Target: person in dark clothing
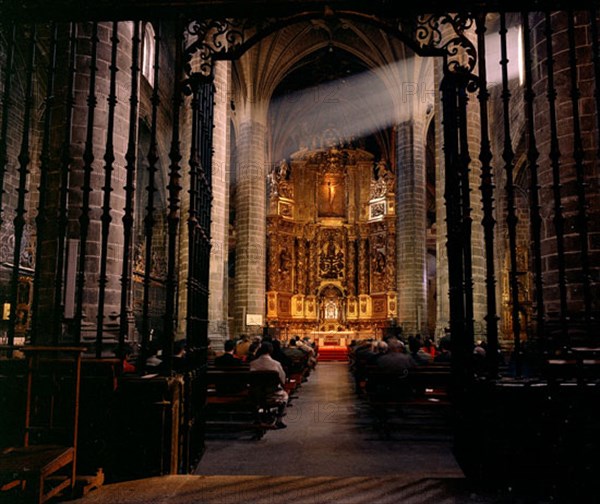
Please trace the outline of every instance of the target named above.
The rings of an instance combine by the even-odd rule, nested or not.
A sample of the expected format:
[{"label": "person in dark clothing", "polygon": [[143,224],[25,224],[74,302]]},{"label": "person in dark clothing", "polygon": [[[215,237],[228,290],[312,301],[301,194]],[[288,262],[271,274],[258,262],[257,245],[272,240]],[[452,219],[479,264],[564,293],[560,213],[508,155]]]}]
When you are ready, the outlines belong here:
[{"label": "person in dark clothing", "polygon": [[189,362],[187,356],[187,344],[185,339],[180,339],[175,342],[173,346],[173,352],[172,367],[175,372],[184,372],[187,370]]},{"label": "person in dark clothing", "polygon": [[233,355],[235,347],[235,342],[232,340],[226,340],[224,346],[224,354],[218,357],[216,357],[214,361],[215,367],[229,367],[242,366],[244,362]]},{"label": "person in dark clothing", "polygon": [[272,339],[271,343],[273,347],[273,352],[271,356],[274,360],[278,361],[282,366],[287,375],[292,365],[292,359],[282,351],[281,345],[280,341],[276,339]]}]

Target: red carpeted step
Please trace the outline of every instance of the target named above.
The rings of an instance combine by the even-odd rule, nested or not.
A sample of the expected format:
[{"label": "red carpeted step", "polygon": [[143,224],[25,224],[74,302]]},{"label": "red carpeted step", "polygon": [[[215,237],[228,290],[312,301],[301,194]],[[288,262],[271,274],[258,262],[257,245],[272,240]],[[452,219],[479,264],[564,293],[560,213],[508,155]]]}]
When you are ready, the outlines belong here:
[{"label": "red carpeted step", "polygon": [[348,352],[347,347],[337,346],[323,346],[319,348],[319,361],[348,361]]}]

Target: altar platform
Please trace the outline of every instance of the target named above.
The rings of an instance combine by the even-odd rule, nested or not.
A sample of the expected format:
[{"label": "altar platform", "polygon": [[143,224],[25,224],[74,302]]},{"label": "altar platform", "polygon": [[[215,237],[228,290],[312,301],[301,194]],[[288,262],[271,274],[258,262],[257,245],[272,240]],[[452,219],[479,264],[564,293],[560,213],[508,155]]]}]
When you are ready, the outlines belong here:
[{"label": "altar platform", "polygon": [[328,346],[335,346],[346,347],[354,340],[362,340],[372,338],[374,337],[372,332],[346,330],[342,331],[311,331],[309,334],[310,338],[318,344],[322,348]]},{"label": "altar platform", "polygon": [[318,359],[320,362],[333,361],[341,361],[348,362],[348,348],[344,346],[332,345],[325,346],[319,347],[319,354]]}]

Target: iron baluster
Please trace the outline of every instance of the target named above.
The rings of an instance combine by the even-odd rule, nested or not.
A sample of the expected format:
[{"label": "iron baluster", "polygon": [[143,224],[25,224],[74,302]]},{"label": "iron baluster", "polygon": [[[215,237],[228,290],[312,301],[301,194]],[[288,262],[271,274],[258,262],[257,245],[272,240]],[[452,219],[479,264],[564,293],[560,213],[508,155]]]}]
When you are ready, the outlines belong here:
[{"label": "iron baluster", "polygon": [[[47,71],[44,122],[42,137],[42,145],[40,157],[40,173],[38,205],[38,210],[36,218],[36,254],[33,286],[31,338],[32,343],[38,339],[40,324],[39,311],[41,280],[41,267],[47,229],[49,221],[48,214],[48,187],[50,164],[50,137],[53,113],[53,108],[55,100],[54,91],[56,71],[57,43],[58,28],[55,22],[50,27],[49,58]],[[59,316],[57,313],[53,313],[53,317]],[[52,322],[49,327],[55,327]]]},{"label": "iron baluster", "polygon": [[476,27],[479,61],[479,88],[480,122],[481,145],[479,158],[481,163],[481,183],[480,188],[484,214],[482,222],[484,234],[486,261],[486,298],[487,308],[485,317],[488,349],[487,355],[489,366],[490,376],[496,377],[498,369],[498,322],[496,294],[495,259],[494,230],[496,222],[494,216],[494,192],[495,188],[491,163],[492,159],[492,154],[490,146],[488,109],[489,95],[487,84],[485,49],[485,14],[480,14],[476,20]]},{"label": "iron baluster", "polygon": [[446,208],[448,266],[449,274],[449,290],[450,324],[452,348],[452,372],[454,382],[460,387],[469,375],[469,359],[462,341],[466,332],[463,258],[463,236],[462,213],[460,187],[460,176],[461,162],[460,158],[458,132],[459,122],[457,116],[458,110],[459,76],[450,74],[444,76],[441,87],[442,91],[445,177],[445,189],[444,196]]},{"label": "iron baluster", "polygon": [[37,28],[34,24],[30,29],[29,50],[26,74],[26,85],[23,122],[23,133],[18,157],[19,165],[19,177],[16,213],[13,221],[15,238],[14,243],[13,266],[11,278],[11,297],[10,322],[8,330],[8,344],[13,346],[17,319],[17,308],[22,242],[26,223],[25,216],[27,212],[26,205],[26,197],[28,193],[28,180],[30,159],[30,141],[33,103],[34,98],[33,89],[37,39]]},{"label": "iron baluster", "polygon": [[586,331],[589,337],[594,337],[592,323],[592,295],[589,259],[588,228],[588,221],[586,195],[585,167],[584,162],[585,158],[580,121],[579,99],[581,94],[578,84],[577,51],[575,35],[574,12],[568,11],[568,29],[570,78],[570,90],[572,109],[573,139],[573,158],[575,162],[578,211],[577,220],[581,253],[581,263],[583,295]]},{"label": "iron baluster", "polygon": [[516,213],[514,175],[514,153],[512,145],[510,114],[510,104],[511,94],[509,89],[507,41],[506,36],[507,32],[505,14],[501,13],[500,22],[501,58],[500,62],[502,69],[502,91],[503,111],[504,143],[502,156],[505,164],[504,168],[506,175],[507,214],[506,221],[508,230],[510,265],[509,281],[512,304],[512,326],[514,342],[514,352],[517,376],[521,375],[521,345],[520,304],[519,293],[516,236],[518,220]]},{"label": "iron baluster", "polygon": [[90,62],[89,91],[87,100],[88,108],[86,138],[83,156],[84,165],[83,170],[82,203],[81,213],[79,218],[80,230],[80,236],[79,259],[77,281],[77,305],[75,317],[75,342],[81,342],[83,318],[83,306],[85,282],[85,270],[90,219],[90,194],[92,190],[91,183],[91,177],[93,169],[94,155],[93,150],[95,109],[97,105],[96,86],[97,61],[98,31],[98,25],[96,21],[92,25]]},{"label": "iron baluster", "polygon": [[77,23],[70,23],[70,30],[68,56],[69,62],[67,80],[67,91],[65,97],[65,116],[64,137],[60,159],[60,199],[58,213],[58,224],[56,269],[57,273],[54,297],[55,326],[53,331],[54,343],[58,345],[58,339],[61,332],[61,318],[58,314],[62,314],[63,292],[63,271],[65,263],[65,244],[68,222],[68,202],[70,169],[72,161],[71,151],[73,108],[75,102],[74,93],[74,86],[76,67],[77,45]]},{"label": "iron baluster", "polygon": [[524,12],[522,16],[523,32],[523,46],[525,69],[525,94],[524,92],[527,138],[527,156],[530,178],[529,196],[530,200],[530,220],[533,255],[533,265],[534,273],[536,316],[537,326],[536,330],[538,339],[545,340],[544,324],[545,320],[545,312],[543,286],[541,240],[542,220],[540,212],[539,193],[540,188],[538,178],[538,163],[539,153],[535,133],[535,112],[534,107],[535,93],[533,89],[531,34],[528,13]]},{"label": "iron baluster", "polygon": [[467,85],[465,83],[458,88],[458,106],[457,115],[458,119],[459,151],[458,159],[459,163],[461,206],[462,213],[461,217],[462,233],[464,289],[465,328],[463,344],[467,347],[472,349],[474,344],[474,310],[473,287],[472,258],[472,224],[470,195],[471,191],[470,182],[470,168],[471,158],[469,154],[467,116],[468,96]]},{"label": "iron baluster", "polygon": [[191,138],[190,155],[188,163],[190,168],[190,178],[188,223],[188,238],[189,242],[188,249],[189,262],[188,267],[187,298],[187,338],[189,346],[196,347],[198,331],[195,313],[197,308],[195,303],[197,286],[197,249],[198,223],[198,203],[197,205],[200,166],[200,153],[199,138],[201,97],[199,83],[193,89],[191,104],[192,114]]},{"label": "iron baluster", "polygon": [[126,163],[125,207],[122,219],[123,227],[123,250],[121,284],[119,339],[118,344],[122,349],[129,331],[129,307],[131,284],[131,252],[134,218],[133,214],[134,210],[135,173],[136,163],[138,108],[139,99],[138,94],[140,36],[140,21],[134,21],[133,26],[131,57],[131,91],[130,96],[128,145],[125,157]]},{"label": "iron baluster", "polygon": [[554,224],[556,237],[560,310],[561,337],[563,345],[568,343],[568,325],[569,319],[567,299],[567,290],[564,235],[564,219],[561,195],[561,179],[560,175],[561,167],[560,159],[561,155],[558,138],[558,129],[556,111],[557,92],[555,87],[554,72],[554,55],[552,39],[553,30],[550,12],[546,12],[545,17],[546,28],[545,30],[547,58],[547,96],[549,108],[550,130],[550,150],[549,154],[552,170],[552,187],[554,202]]},{"label": "iron baluster", "polygon": [[[177,252],[178,232],[180,221],[181,170],[180,163],[182,159],[180,147],[180,114],[183,98],[182,99],[181,74],[175,73],[173,80],[173,92],[172,96],[173,110],[173,124],[171,144],[169,155],[170,159],[168,193],[169,209],[167,219],[168,241],[165,310],[164,321],[164,338],[170,345],[174,341],[176,328],[176,298],[178,289],[177,276]],[[183,31],[178,21],[174,27],[176,35],[175,44],[175,69],[181,69],[183,62]],[[142,346],[142,358],[145,355],[147,340]],[[144,334],[143,339],[148,337]]]},{"label": "iron baluster", "polygon": [[118,70],[117,63],[117,57],[119,40],[118,33],[119,23],[115,21],[112,25],[110,74],[109,93],[107,98],[108,106],[107,131],[104,159],[105,163],[104,170],[104,176],[103,199],[101,221],[101,239],[98,306],[96,337],[96,357],[100,358],[102,354],[103,331],[104,325],[104,310],[107,282],[108,245],[111,220],[111,201],[113,164],[115,160],[114,143],[115,109],[118,101],[116,93],[117,75]]},{"label": "iron baluster", "polygon": [[597,132],[598,136],[597,143],[597,150],[599,158],[600,156],[600,55],[598,21],[596,8],[592,8],[589,13],[590,19],[593,56],[595,83],[595,89],[594,93],[596,109],[597,127]]},{"label": "iron baluster", "polygon": [[8,141],[7,137],[11,102],[12,79],[14,70],[14,60],[16,41],[16,24],[13,24],[9,34],[8,45],[6,52],[6,67],[2,103],[2,121],[0,127],[0,227],[3,222],[3,210],[4,180],[8,159],[7,152],[7,148]]},{"label": "iron baluster", "polygon": [[150,144],[147,156],[148,162],[148,166],[147,170],[149,179],[147,188],[148,198],[146,214],[144,221],[145,237],[145,249],[143,289],[142,324],[142,334],[149,334],[150,329],[149,316],[151,274],[152,266],[152,248],[154,232],[154,227],[156,220],[154,216],[155,208],[154,204],[155,194],[157,190],[155,177],[156,177],[158,157],[157,150],[157,120],[158,108],[160,104],[159,90],[160,62],[160,23],[156,23],[154,43],[155,46],[153,74],[154,78],[153,80],[154,86],[151,98],[152,109],[151,114],[151,121]]}]

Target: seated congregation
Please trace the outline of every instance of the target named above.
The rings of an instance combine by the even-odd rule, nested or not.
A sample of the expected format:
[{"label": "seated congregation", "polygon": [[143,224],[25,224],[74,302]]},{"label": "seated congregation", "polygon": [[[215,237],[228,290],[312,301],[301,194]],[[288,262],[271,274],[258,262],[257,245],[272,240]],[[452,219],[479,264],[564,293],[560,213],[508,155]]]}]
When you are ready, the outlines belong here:
[{"label": "seated congregation", "polygon": [[[353,341],[349,347],[350,371],[353,375],[356,395],[367,403],[374,420],[375,429],[386,436],[390,435],[390,429],[393,420],[400,419],[407,425],[416,425],[407,421],[410,416],[417,418],[416,423],[418,427],[430,427],[432,423],[448,428],[451,411],[450,391],[451,373],[450,363],[451,359],[450,341],[447,337],[441,338],[436,346],[428,337],[423,341],[419,335],[404,340],[402,337],[388,336],[380,340]],[[476,360],[485,360],[485,343],[480,343],[474,347],[473,354]]]},{"label": "seated congregation", "polygon": [[223,432],[241,434],[248,432],[252,433],[254,439],[259,439],[269,430],[287,428],[284,419],[286,409],[296,397],[301,384],[306,381],[317,360],[317,347],[306,339],[302,340],[298,337],[293,337],[285,344],[268,336],[251,339],[243,334],[238,340],[226,340],[222,355],[211,356],[207,373],[206,426],[207,435],[222,435]]}]

